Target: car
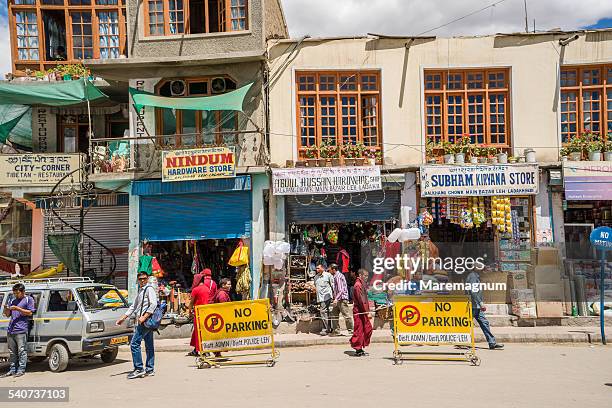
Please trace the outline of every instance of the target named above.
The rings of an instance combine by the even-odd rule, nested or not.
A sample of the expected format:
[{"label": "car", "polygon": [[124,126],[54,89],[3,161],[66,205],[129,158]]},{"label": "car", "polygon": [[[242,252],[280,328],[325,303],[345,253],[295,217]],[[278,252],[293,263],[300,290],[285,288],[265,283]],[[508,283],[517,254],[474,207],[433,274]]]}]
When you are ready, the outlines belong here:
[{"label": "car", "polygon": [[[129,344],[133,333],[134,318],[119,326],[115,322],[124,314],[128,306],[127,301],[115,286],[106,284],[96,283],[89,278],[79,277],[69,278],[29,279],[0,281],[0,310],[13,299],[12,286],[17,283],[23,283],[26,288],[26,294],[34,298],[36,309],[32,316],[28,338],[27,350],[29,359],[34,362],[48,360],[49,369],[53,372],[65,371],[70,360],[75,358],[100,356],[104,363],[112,363],[116,358],[119,346]],[[9,319],[2,315],[0,319],[0,357],[8,357],[7,331]]]}]

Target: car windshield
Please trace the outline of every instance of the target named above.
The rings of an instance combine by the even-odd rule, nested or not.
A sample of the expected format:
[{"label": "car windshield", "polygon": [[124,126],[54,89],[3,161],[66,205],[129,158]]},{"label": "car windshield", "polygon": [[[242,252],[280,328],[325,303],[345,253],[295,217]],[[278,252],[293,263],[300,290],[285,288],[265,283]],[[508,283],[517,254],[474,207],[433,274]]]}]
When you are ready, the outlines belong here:
[{"label": "car windshield", "polygon": [[127,307],[126,301],[123,295],[116,288],[112,288],[100,286],[95,287],[86,287],[78,288],[77,291],[86,311],[120,307]]}]

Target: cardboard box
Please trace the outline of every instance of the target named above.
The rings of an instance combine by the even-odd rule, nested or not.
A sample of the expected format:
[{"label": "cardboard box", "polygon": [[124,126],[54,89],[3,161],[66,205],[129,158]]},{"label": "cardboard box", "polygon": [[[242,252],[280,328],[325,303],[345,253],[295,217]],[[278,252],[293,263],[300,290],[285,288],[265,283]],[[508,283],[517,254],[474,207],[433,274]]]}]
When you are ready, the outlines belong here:
[{"label": "cardboard box", "polygon": [[527,277],[527,273],[523,271],[514,271],[509,273],[508,278],[508,287],[510,290],[523,289],[527,289],[528,287]]},{"label": "cardboard box", "polygon": [[513,304],[519,302],[535,302],[535,295],[533,290],[531,289],[523,289],[519,290],[511,290],[510,292],[511,300]]},{"label": "cardboard box", "polygon": [[532,289],[515,289],[510,291],[510,294],[512,302],[512,314],[522,318],[537,318],[537,313],[534,293]]},{"label": "cardboard box", "polygon": [[527,279],[528,287],[535,289],[538,285],[543,284],[560,284],[561,282],[562,271],[560,265],[545,265],[541,266],[530,267],[527,272]]},{"label": "cardboard box", "polygon": [[536,302],[537,306],[537,316],[540,318],[547,317],[545,318],[550,318],[563,317],[564,313],[563,312],[563,302]]},{"label": "cardboard box", "polygon": [[537,263],[533,265],[541,266],[542,265],[559,265],[560,263],[559,252],[557,248],[551,247],[541,247],[537,249]]},{"label": "cardboard box", "polygon": [[564,288],[562,282],[557,284],[538,284],[534,290],[535,296],[535,300],[538,302],[560,302],[564,301]]},{"label": "cardboard box", "polygon": [[[495,303],[499,304],[506,303],[510,303],[509,292],[508,290],[484,290],[483,293],[483,300],[485,304]],[[508,272],[489,272],[487,273],[481,273],[480,276],[481,283],[507,283],[508,279]]]}]

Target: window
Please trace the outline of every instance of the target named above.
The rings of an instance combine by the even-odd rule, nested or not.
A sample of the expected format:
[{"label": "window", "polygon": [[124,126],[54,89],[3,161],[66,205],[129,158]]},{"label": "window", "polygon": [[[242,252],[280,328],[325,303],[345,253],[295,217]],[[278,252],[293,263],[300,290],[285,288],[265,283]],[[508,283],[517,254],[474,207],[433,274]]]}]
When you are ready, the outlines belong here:
[{"label": "window", "polygon": [[35,11],[24,11],[15,13],[17,40],[17,56],[19,60],[39,60],[39,37],[38,30],[37,15]]},{"label": "window", "polygon": [[343,71],[339,72],[297,72],[296,77],[297,101],[297,120],[299,155],[304,158],[307,148],[313,146],[319,146],[323,143],[339,146],[345,144],[351,144],[355,145],[360,143],[377,150],[381,150],[382,140],[380,117],[381,113],[380,100],[380,73],[375,71],[360,71],[354,72]]},{"label": "window", "polygon": [[463,135],[468,135],[472,144],[488,144],[500,147],[510,147],[509,78],[509,69],[468,69],[441,71],[426,70],[424,74],[424,105],[425,130],[426,136],[436,144],[446,141],[453,143],[457,142]]},{"label": "window", "polygon": [[[183,147],[192,147],[210,145],[237,145],[239,134],[232,132],[238,130],[238,117],[236,112],[230,111],[199,111],[162,108],[156,110],[156,116],[158,139],[158,143],[164,146]],[[180,80],[166,80],[160,83],[157,88],[157,93],[162,96],[177,97],[178,90],[182,97],[195,96],[206,96],[223,93],[236,89],[236,83],[231,79],[222,77],[225,82],[222,88],[215,88],[222,85],[216,78],[204,78]],[[226,89],[219,93],[218,89]],[[213,87],[213,80],[216,81]]]},{"label": "window", "polygon": [[563,143],[569,142],[573,136],[587,132],[593,132],[605,135],[612,132],[612,64],[602,65],[595,66],[561,67],[560,80],[561,91],[560,98],[561,122],[561,138]]},{"label": "window", "polygon": [[115,11],[98,12],[99,44],[99,54],[101,59],[119,58],[120,54],[120,46],[119,25],[118,12]]},{"label": "window", "polygon": [[145,34],[149,36],[157,36],[185,34],[193,34],[238,31],[248,30],[248,0],[145,0]]},{"label": "window", "polygon": [[91,12],[71,12],[72,24],[73,55],[75,59],[92,59],[94,50],[93,43],[93,37],[91,16]]},{"label": "window", "polygon": [[118,290],[108,286],[96,286],[92,287],[83,287],[77,289],[77,293],[86,311],[98,310],[108,308],[127,308],[127,303],[125,299]]},{"label": "window", "polygon": [[47,312],[68,312],[68,302],[74,300],[72,294],[71,290],[51,290],[49,293],[49,298],[47,308]]}]

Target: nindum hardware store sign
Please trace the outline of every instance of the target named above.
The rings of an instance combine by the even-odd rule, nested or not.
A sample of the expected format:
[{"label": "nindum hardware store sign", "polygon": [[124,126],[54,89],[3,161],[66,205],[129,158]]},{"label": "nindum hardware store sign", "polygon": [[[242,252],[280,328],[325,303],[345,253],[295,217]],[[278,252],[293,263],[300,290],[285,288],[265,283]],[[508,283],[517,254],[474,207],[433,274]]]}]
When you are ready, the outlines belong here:
[{"label": "nindum hardware store sign", "polygon": [[280,169],[272,169],[273,195],[296,195],[319,194],[334,194],[353,193],[380,190],[382,189],[380,167],[378,166],[359,166],[355,167],[332,167],[310,168]]},{"label": "nindum hardware store sign", "polygon": [[421,166],[420,171],[421,193],[422,197],[485,196],[504,195],[508,196],[515,195],[533,195],[538,193],[539,185],[539,169],[537,164],[519,164],[477,165],[431,165]]},{"label": "nindum hardware store sign", "polygon": [[168,150],[162,152],[162,181],[165,182],[221,178],[230,178],[235,177],[236,171],[236,160],[234,147],[212,147],[210,148],[176,150]]}]

